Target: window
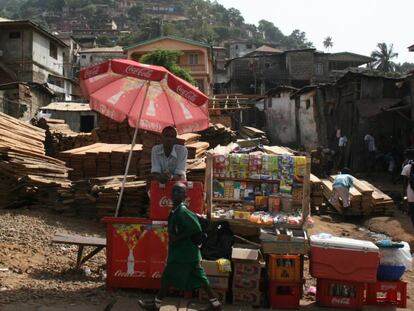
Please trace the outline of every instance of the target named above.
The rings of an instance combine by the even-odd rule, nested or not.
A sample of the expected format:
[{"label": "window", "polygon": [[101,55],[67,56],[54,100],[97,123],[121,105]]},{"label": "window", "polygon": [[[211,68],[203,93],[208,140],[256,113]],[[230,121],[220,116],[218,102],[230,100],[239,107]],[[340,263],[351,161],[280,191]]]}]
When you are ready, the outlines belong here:
[{"label": "window", "polygon": [[272,108],[272,98],[268,98],[268,108]]},{"label": "window", "polygon": [[315,75],[323,75],[324,73],[323,67],[323,63],[315,63]]},{"label": "window", "polygon": [[199,63],[198,56],[200,55],[196,54],[189,54],[189,58],[188,60],[190,65],[197,65]]},{"label": "window", "polygon": [[50,42],[50,57],[55,58],[53,59],[57,59],[58,57],[58,49],[57,45],[56,45],[52,42]]},{"label": "window", "polygon": [[9,39],[19,39],[21,37],[21,33],[19,32],[10,32],[9,35]]},{"label": "window", "polygon": [[86,55],[82,55],[81,57],[82,59],[86,59]]},{"label": "window", "polygon": [[251,49],[252,47],[252,45],[251,44],[247,44],[246,47],[247,49]]},{"label": "window", "polygon": [[310,99],[307,99],[305,103],[306,107],[306,109],[309,109],[311,105],[311,103]]}]

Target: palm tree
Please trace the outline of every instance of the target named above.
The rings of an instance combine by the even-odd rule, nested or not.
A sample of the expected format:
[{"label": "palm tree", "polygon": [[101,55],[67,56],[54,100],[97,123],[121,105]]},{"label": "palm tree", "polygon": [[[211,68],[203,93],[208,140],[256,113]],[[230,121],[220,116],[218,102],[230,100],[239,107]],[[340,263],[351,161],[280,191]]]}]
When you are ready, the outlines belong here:
[{"label": "palm tree", "polygon": [[391,60],[399,55],[393,51],[393,44],[392,44],[388,47],[386,43],[378,43],[377,46],[378,49],[373,51],[371,54],[371,56],[374,60],[372,64],[374,68],[385,72],[390,72],[395,71],[396,65],[396,64]]},{"label": "palm tree", "polygon": [[324,40],[323,43],[324,47],[329,50],[329,49],[333,47],[333,43],[332,38],[331,36],[327,36]]}]

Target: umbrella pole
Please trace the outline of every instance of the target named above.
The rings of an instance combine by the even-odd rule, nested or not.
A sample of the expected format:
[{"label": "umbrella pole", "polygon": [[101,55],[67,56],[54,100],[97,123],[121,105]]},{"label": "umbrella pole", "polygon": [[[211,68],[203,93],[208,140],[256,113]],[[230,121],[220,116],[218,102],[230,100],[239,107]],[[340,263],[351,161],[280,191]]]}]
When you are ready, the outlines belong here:
[{"label": "umbrella pole", "polygon": [[123,196],[125,184],[129,169],[133,151],[134,148],[136,143],[136,139],[138,131],[138,127],[136,127],[135,130],[128,158],[122,183],[121,188],[120,194],[118,200],[116,209],[115,213],[115,217],[118,217],[119,212]]}]

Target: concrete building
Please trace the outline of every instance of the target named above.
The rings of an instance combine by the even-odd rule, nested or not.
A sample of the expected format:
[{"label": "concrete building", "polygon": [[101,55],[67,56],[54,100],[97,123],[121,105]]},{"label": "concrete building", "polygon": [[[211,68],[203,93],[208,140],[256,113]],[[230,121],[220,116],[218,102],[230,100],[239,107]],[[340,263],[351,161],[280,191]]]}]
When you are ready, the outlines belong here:
[{"label": "concrete building", "polygon": [[259,94],[264,94],[269,90],[282,85],[286,85],[301,88],[308,85],[331,82],[336,80],[345,73],[345,69],[360,66],[368,63],[373,60],[369,57],[347,52],[330,54],[318,51],[312,48],[304,49],[285,50],[277,49],[267,46],[263,46],[242,57],[231,59],[226,63],[229,78],[228,89],[228,93]]},{"label": "concrete building", "polygon": [[70,100],[73,93],[73,81],[64,75],[64,52],[69,48],[64,42],[38,25],[28,20],[18,20],[14,21],[0,21],[0,84],[15,82],[33,82],[41,84],[47,83],[49,88],[53,90],[57,96],[63,99]]},{"label": "concrete building", "polygon": [[82,50],[79,52],[80,58],[80,67],[82,68],[86,67],[103,62],[110,59],[121,58],[126,58],[126,55],[124,53],[123,48],[119,46],[113,47],[98,47],[87,49]]},{"label": "concrete building", "polygon": [[164,36],[151,40],[145,41],[129,47],[125,48],[127,54],[127,58],[139,61],[141,56],[157,49],[180,51],[183,53],[179,58],[178,63],[182,68],[187,69],[196,82],[200,90],[208,95],[212,94],[213,73],[212,52],[210,46],[204,43],[186,39],[170,36]]}]

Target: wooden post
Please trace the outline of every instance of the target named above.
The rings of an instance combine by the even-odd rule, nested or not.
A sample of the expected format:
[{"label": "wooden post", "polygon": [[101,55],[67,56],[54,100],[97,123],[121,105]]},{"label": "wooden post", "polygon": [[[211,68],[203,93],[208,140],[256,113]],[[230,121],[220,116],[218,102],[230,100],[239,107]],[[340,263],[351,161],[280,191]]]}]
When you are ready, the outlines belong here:
[{"label": "wooden post", "polygon": [[207,151],[206,156],[206,160],[205,181],[205,186],[206,200],[207,214],[209,219],[211,219],[212,203],[212,193],[213,189],[212,185],[213,169],[213,157],[211,153]]},{"label": "wooden post", "polygon": [[310,181],[311,163],[311,159],[308,155],[306,158],[306,163],[305,174],[303,184],[303,193],[302,210],[303,224],[305,224],[310,213]]}]

